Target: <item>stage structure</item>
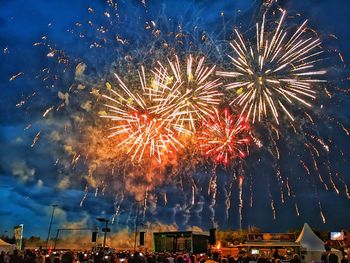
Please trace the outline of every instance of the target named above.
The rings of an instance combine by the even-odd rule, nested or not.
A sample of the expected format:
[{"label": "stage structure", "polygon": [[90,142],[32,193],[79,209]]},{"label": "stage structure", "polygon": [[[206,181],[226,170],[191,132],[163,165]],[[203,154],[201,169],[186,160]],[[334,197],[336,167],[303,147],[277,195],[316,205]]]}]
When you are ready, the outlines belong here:
[{"label": "stage structure", "polygon": [[207,253],[208,249],[209,239],[209,234],[205,233],[201,233],[190,231],[175,231],[173,232],[157,232],[153,233],[154,239],[154,246],[155,252],[181,252],[202,253]]}]

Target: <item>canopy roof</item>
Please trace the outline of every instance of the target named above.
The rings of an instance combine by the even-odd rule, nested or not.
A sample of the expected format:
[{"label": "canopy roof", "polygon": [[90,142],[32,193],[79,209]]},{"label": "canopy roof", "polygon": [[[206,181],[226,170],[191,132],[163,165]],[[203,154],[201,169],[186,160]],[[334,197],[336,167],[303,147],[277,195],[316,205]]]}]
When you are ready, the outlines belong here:
[{"label": "canopy roof", "polygon": [[12,245],[6,242],[1,239],[0,240],[0,247],[12,247]]},{"label": "canopy roof", "polygon": [[325,251],[324,243],[313,231],[307,223],[305,223],[303,228],[299,236],[295,242],[298,243],[300,243],[301,246],[305,248],[309,251]]}]

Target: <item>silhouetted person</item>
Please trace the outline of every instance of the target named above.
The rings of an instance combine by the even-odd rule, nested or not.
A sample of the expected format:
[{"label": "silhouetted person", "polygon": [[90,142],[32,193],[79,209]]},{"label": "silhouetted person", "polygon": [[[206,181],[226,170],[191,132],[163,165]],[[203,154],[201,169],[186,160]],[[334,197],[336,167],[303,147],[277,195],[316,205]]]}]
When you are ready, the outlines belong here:
[{"label": "silhouetted person", "polygon": [[74,261],[74,257],[72,253],[71,252],[67,252],[62,255],[61,263],[73,263]]},{"label": "silhouetted person", "polygon": [[178,256],[176,259],[176,263],[184,263],[184,260],[182,256]]},{"label": "silhouetted person", "polygon": [[321,259],[321,261],[325,263],[329,263],[329,256],[331,249],[331,247],[327,244],[325,244],[325,247],[324,245],[326,252],[322,254]]},{"label": "silhouetted person", "polygon": [[338,263],[338,256],[336,254],[332,253],[330,253],[328,259],[329,259],[329,263]]},{"label": "silhouetted person", "polygon": [[12,263],[22,263],[23,261],[21,257],[18,252],[18,250],[15,250],[13,255],[11,257],[9,262]]},{"label": "silhouetted person", "polygon": [[296,253],[290,261],[290,263],[301,263],[301,261],[298,255]]},{"label": "silhouetted person", "polygon": [[146,262],[145,258],[141,255],[140,254],[139,252],[135,252],[133,256],[130,258],[128,262],[131,263],[144,263]]},{"label": "silhouetted person", "polygon": [[0,258],[0,263],[4,263],[5,261],[5,252],[3,251],[1,251]]},{"label": "silhouetted person", "polygon": [[273,254],[273,258],[278,259],[280,259],[281,258],[279,254],[278,249],[276,248]]}]

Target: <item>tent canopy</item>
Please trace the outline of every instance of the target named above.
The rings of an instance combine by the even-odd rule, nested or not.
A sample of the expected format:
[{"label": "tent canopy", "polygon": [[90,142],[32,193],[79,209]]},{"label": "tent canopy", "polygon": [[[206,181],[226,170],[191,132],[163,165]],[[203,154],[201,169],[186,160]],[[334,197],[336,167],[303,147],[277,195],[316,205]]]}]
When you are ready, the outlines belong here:
[{"label": "tent canopy", "polygon": [[8,243],[1,239],[0,240],[0,247],[12,247],[12,245]]},{"label": "tent canopy", "polygon": [[1,251],[8,252],[13,250],[13,245],[10,244],[6,242],[1,239],[0,240],[0,253]]},{"label": "tent canopy", "polygon": [[303,228],[299,236],[295,242],[298,243],[300,243],[301,246],[305,248],[309,251],[325,251],[324,243],[313,231],[307,223],[305,223]]}]

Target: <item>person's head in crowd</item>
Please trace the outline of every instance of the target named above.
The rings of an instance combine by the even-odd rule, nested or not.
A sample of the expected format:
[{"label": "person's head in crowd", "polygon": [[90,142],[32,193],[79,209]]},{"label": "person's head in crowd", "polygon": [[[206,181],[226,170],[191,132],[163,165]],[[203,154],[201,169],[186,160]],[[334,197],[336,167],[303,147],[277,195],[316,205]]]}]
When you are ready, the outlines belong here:
[{"label": "person's head in crowd", "polygon": [[61,263],[73,263],[74,261],[74,256],[72,252],[69,251],[67,252],[62,255]]},{"label": "person's head in crowd", "polygon": [[179,254],[176,258],[176,263],[184,263],[184,258],[180,255]]}]

